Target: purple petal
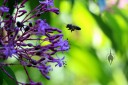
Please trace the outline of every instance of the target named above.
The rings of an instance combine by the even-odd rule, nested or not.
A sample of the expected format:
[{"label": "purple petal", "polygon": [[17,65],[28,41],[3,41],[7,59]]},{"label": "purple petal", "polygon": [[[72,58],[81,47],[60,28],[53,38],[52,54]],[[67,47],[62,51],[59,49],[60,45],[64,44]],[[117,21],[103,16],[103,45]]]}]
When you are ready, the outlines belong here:
[{"label": "purple petal", "polygon": [[9,12],[9,8],[4,6],[1,6],[0,9],[1,12]]}]

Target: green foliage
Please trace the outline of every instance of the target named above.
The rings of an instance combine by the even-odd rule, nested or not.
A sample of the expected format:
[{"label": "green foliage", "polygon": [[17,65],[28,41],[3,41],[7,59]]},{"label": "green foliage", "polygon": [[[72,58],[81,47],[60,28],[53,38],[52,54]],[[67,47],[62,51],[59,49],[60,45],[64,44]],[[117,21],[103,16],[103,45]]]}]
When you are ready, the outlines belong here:
[{"label": "green foliage", "polygon": [[0,71],[0,84],[3,84],[3,74],[1,70]]},{"label": "green foliage", "polygon": [[[16,78],[14,72],[7,66],[3,66],[0,70],[0,84],[2,85],[3,81],[4,80],[7,84],[8,85],[17,85],[16,80],[15,82]],[[9,77],[10,76],[14,78],[14,80]],[[1,71],[1,69],[2,69],[2,70]],[[5,71],[6,71],[6,72],[5,73]],[[8,73],[8,74],[7,75],[7,73]]]},{"label": "green foliage", "polygon": [[[64,71],[71,71],[71,74],[65,75],[64,79],[68,79],[64,81],[66,81],[70,80],[70,79],[65,76],[74,76],[74,77],[71,81],[70,84],[63,84],[66,85],[88,85],[92,84],[97,85],[127,85],[127,78],[128,74],[125,68],[127,68],[127,55],[128,49],[127,45],[128,41],[127,35],[128,37],[128,27],[127,23],[128,19],[127,14],[128,14],[126,9],[125,8],[121,9],[116,6],[112,6],[108,9],[101,13],[97,13],[93,12],[90,11],[90,1],[88,0],[74,0],[73,4],[69,3],[73,0],[62,0],[59,4],[61,13],[60,15],[61,19],[60,17],[61,22],[55,24],[55,20],[51,20],[54,24],[52,25],[56,26],[56,24],[60,24],[56,27],[61,28],[62,28],[64,35],[65,33],[65,38],[68,38],[71,48],[67,55],[68,59],[67,64],[67,69],[69,69]],[[75,31],[71,33],[70,31],[65,28],[66,24],[68,24],[71,23],[77,25],[81,27],[81,31]],[[109,53],[110,55],[110,50],[112,50],[113,60],[112,64],[110,66],[108,59]],[[95,4],[97,7],[94,8],[93,11],[96,11],[98,7],[96,2],[99,0],[95,0]],[[51,16],[55,19],[59,19],[55,16]],[[122,80],[118,80],[118,76],[122,78]],[[122,84],[117,81],[123,81],[123,83]],[[118,67],[123,66],[122,69]],[[60,85],[56,83],[55,85]]]}]

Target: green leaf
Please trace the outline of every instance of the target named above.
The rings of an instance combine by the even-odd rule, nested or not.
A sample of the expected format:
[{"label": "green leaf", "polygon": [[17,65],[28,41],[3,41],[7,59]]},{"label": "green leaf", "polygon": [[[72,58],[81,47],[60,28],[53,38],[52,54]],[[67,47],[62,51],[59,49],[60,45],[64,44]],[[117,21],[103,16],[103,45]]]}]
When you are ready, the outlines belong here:
[{"label": "green leaf", "polygon": [[0,68],[0,84],[3,84],[3,74]]},{"label": "green leaf", "polygon": [[[107,36],[111,39],[112,42],[115,42],[113,38],[112,29],[112,28],[103,21],[101,17],[94,14],[92,14],[92,15],[101,29],[106,35]],[[114,47],[116,47],[115,44],[114,45],[113,43]]]},{"label": "green leaf", "polygon": [[[10,76],[13,77],[14,79],[12,79],[3,70],[0,70],[0,73],[2,73],[3,74],[3,78],[5,80],[8,85],[17,85],[17,83],[16,83],[16,78],[14,72],[11,69],[10,67],[7,66],[3,66],[3,68]],[[15,79],[15,80],[14,80]]]},{"label": "green leaf", "polygon": [[3,2],[2,4],[2,0],[0,0],[0,6],[2,6]]},{"label": "green leaf", "polygon": [[60,2],[61,4],[62,0],[54,0],[54,6],[57,8],[61,7],[60,6]]},{"label": "green leaf", "polygon": [[71,8],[73,8],[75,3],[75,0],[70,0],[71,6]]}]

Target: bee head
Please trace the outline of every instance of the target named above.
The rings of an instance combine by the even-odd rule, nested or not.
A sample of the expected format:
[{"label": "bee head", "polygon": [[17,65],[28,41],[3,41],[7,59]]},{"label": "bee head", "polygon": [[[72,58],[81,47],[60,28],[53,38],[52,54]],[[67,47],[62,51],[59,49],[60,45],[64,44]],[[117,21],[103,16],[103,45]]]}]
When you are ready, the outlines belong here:
[{"label": "bee head", "polygon": [[71,24],[67,24],[66,28],[71,28],[73,26]]}]

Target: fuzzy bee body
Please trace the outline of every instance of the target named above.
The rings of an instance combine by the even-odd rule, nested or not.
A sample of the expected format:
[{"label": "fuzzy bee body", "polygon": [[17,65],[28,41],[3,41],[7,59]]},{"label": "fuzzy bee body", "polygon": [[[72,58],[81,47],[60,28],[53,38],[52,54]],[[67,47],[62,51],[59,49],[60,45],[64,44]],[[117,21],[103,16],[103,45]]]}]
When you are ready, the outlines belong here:
[{"label": "fuzzy bee body", "polygon": [[71,24],[67,24],[66,28],[70,28],[67,30],[71,30],[71,32],[75,30],[81,30],[81,28],[77,26]]}]

